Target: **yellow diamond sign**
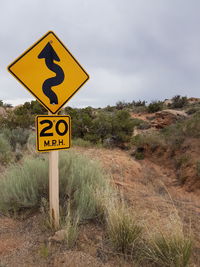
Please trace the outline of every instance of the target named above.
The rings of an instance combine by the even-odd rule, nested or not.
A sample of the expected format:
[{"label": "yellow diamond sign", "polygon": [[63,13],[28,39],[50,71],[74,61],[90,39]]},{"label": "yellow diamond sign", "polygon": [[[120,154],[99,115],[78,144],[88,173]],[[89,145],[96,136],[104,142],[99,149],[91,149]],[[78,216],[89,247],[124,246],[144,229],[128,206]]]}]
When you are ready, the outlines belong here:
[{"label": "yellow diamond sign", "polygon": [[89,76],[83,68],[64,45],[53,32],[50,31],[12,63],[8,68],[12,75],[28,89],[44,107],[54,114],[58,112],[62,107],[80,88],[89,78]]}]

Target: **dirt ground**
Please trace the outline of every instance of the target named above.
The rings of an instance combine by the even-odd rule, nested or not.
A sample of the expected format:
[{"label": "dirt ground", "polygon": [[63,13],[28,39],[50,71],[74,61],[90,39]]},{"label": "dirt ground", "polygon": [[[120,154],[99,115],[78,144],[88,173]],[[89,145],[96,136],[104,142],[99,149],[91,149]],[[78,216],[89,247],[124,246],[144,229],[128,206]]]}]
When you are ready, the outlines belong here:
[{"label": "dirt ground", "polygon": [[[199,222],[200,216],[200,199],[197,193],[187,192],[181,187],[176,185],[174,170],[160,166],[146,159],[139,161],[130,156],[129,152],[116,149],[110,150],[106,149],[86,148],[72,148],[78,153],[84,154],[93,159],[99,160],[108,173],[112,176],[113,182],[129,205],[133,213],[137,214],[146,226],[150,225],[152,229],[166,225],[172,215],[177,212],[181,218],[186,229],[190,224],[194,239],[194,255],[196,266],[200,266],[200,226]],[[73,250],[67,250],[64,244],[47,241],[54,233],[46,229],[43,224],[43,219],[41,214],[37,213],[24,220],[15,219],[4,216],[0,213],[0,267],[7,266],[11,267],[40,266],[73,266],[82,267],[89,266],[93,267],[100,266],[132,266],[120,257],[108,251],[104,251],[103,245],[104,239],[104,232],[102,228],[91,223],[81,227],[77,245]]]}]

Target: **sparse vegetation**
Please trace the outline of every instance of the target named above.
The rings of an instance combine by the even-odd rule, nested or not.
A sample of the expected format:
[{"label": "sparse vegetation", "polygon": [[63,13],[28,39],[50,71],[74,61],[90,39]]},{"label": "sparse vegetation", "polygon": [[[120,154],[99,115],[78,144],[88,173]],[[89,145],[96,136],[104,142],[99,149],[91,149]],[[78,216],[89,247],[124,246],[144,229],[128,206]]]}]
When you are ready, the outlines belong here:
[{"label": "sparse vegetation", "polygon": [[172,100],[172,104],[169,106],[172,108],[176,108],[174,109],[179,108],[183,108],[186,104],[187,106],[188,101],[186,96],[182,97],[179,95],[177,95],[173,97]]},{"label": "sparse vegetation", "polygon": [[67,247],[69,249],[73,248],[75,244],[78,237],[79,228],[78,230],[79,222],[79,218],[71,218],[70,214],[68,214],[65,220],[65,226],[64,228],[66,232],[65,239],[66,240],[64,240]]},{"label": "sparse vegetation", "polygon": [[8,164],[11,160],[12,158],[11,147],[7,139],[1,134],[0,135],[0,164]]},{"label": "sparse vegetation", "polygon": [[168,237],[161,234],[157,236],[152,240],[151,241],[146,249],[146,252],[145,257],[150,261],[157,265],[155,266],[166,267],[187,267],[191,256],[192,244],[192,243],[191,239],[186,238],[177,236]]},{"label": "sparse vegetation", "polygon": [[[170,235],[160,231],[158,226],[155,233],[150,229],[152,235],[147,236],[145,231],[143,215],[141,220],[135,217],[133,210],[129,210],[129,195],[134,194],[132,185],[124,178],[125,172],[129,173],[133,158],[129,157],[130,165],[124,172],[115,167],[116,176],[112,181],[98,163],[74,152],[68,151],[60,153],[59,167],[60,181],[60,220],[61,226],[66,232],[64,243],[66,248],[71,249],[79,242],[79,227],[89,223],[96,225],[103,231],[101,243],[105,250],[119,256],[123,255],[125,260],[136,262],[139,259],[142,266],[154,266],[184,267],[189,266],[192,247],[191,237],[186,236],[184,232],[178,233],[172,228]],[[160,158],[165,152],[169,153],[172,164],[170,165],[177,174],[179,185],[183,185],[185,181],[184,170],[191,162],[196,182],[200,176],[200,163],[197,157],[193,163],[190,157],[189,145],[185,142],[191,138],[200,138],[200,115],[198,107],[189,106],[185,98],[177,97],[173,99],[174,108],[189,107],[188,112],[188,118],[168,126],[161,130],[151,129],[152,123],[157,114],[147,121],[131,117],[135,113],[143,111],[156,112],[163,109],[163,101],[152,102],[147,107],[145,101],[132,102],[128,103],[121,101],[114,106],[108,106],[104,109],[94,109],[90,107],[81,109],[65,108],[65,112],[72,116],[73,124],[73,145],[89,148],[89,152],[93,153],[93,149],[105,147],[110,148],[116,147],[125,148],[131,148],[132,154],[137,160],[141,160],[157,152]],[[0,165],[8,165],[6,171],[4,166],[0,178],[0,213],[7,214],[29,214],[38,210],[43,214],[45,229],[51,227],[48,215],[49,211],[48,196],[48,160],[46,154],[35,154],[35,132],[29,128],[33,125],[35,114],[45,112],[36,103],[26,103],[14,111],[8,110],[6,118],[1,117],[0,122],[2,126],[0,133]],[[49,258],[49,247],[43,244],[39,250],[39,254],[44,258]],[[120,191],[123,186],[129,192],[124,198],[119,196],[119,192],[113,185],[119,185]],[[151,194],[145,192],[145,183],[140,181],[143,187],[140,197],[144,197],[151,201]],[[148,160],[133,163],[137,164],[144,172]],[[113,161],[115,150],[108,152],[112,154],[113,166],[122,163]],[[134,126],[138,131],[139,135],[133,136]],[[159,201],[157,191],[155,190],[154,200]],[[25,114],[28,121],[23,122]],[[150,177],[146,184],[150,185]],[[164,207],[160,215],[165,213]],[[143,118],[139,113],[136,117]],[[154,181],[154,171],[152,177]]]},{"label": "sparse vegetation", "polygon": [[152,151],[156,151],[155,150],[158,146],[161,147],[165,148],[178,149],[183,143],[186,138],[199,138],[200,136],[200,114],[196,113],[191,117],[186,120],[181,121],[166,127],[163,129],[159,131],[149,131],[148,133],[144,133],[140,135],[134,136],[131,140],[132,144],[136,145],[137,147],[144,146],[149,146]]},{"label": "sparse vegetation", "polygon": [[176,169],[180,169],[182,166],[186,165],[189,161],[189,156],[186,154],[181,156],[175,160]]},{"label": "sparse vegetation", "polygon": [[113,206],[109,207],[109,209],[107,223],[107,232],[109,240],[114,249],[126,255],[131,255],[135,258],[137,253],[138,255],[139,248],[140,250],[139,244],[141,241],[142,232],[142,228],[136,221],[132,216],[130,211],[127,210],[124,206],[125,205],[119,206]]},{"label": "sparse vegetation", "polygon": [[161,101],[152,101],[148,106],[147,110],[148,110],[149,113],[152,113],[157,112],[163,109],[163,102]]},{"label": "sparse vegetation", "polygon": [[72,144],[76,146],[85,147],[92,147],[93,145],[90,141],[79,138],[75,138],[77,139],[73,139]]},{"label": "sparse vegetation", "polygon": [[[99,217],[98,216],[97,211],[99,205],[95,199],[95,193],[97,190],[103,192],[107,184],[102,176],[104,175],[100,168],[95,163],[89,162],[86,158],[70,152],[61,153],[60,162],[60,192],[61,204],[64,208],[69,200],[73,209],[72,214],[78,216],[80,221]],[[40,207],[41,199],[48,197],[48,162],[45,156],[38,158],[25,158],[23,164],[24,165],[16,164],[8,168],[8,169],[0,181],[0,210],[7,212],[9,211],[14,212],[24,209],[36,209]]]},{"label": "sparse vegetation", "polygon": [[124,110],[118,110],[113,112],[97,111],[94,112],[90,107],[80,110],[67,107],[64,112],[68,113],[72,118],[73,122],[72,126],[73,138],[78,139],[82,139],[91,142],[95,144],[109,144],[109,146],[123,146],[127,142],[129,142],[132,135],[134,125],[134,121],[132,120],[130,115],[128,111]]},{"label": "sparse vegetation", "polygon": [[23,163],[23,165],[19,164],[15,164],[9,167],[1,178],[0,181],[0,208],[1,212],[15,212],[26,209],[32,209],[39,208],[40,204],[42,198],[47,198],[48,192],[48,164],[46,158],[38,158],[36,159],[26,158]]},{"label": "sparse vegetation", "polygon": [[144,153],[141,151],[136,151],[134,157],[135,155],[135,159],[138,160],[143,160],[144,158]]}]

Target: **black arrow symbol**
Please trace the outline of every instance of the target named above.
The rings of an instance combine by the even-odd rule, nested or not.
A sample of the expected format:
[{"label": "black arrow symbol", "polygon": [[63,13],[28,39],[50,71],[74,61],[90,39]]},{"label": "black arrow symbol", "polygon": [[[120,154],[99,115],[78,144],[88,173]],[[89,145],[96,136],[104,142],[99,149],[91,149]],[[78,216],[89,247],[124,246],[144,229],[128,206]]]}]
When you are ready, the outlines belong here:
[{"label": "black arrow symbol", "polygon": [[47,44],[38,56],[39,59],[44,58],[47,66],[50,70],[56,73],[56,76],[53,77],[46,80],[45,81],[43,84],[42,89],[45,95],[49,98],[50,102],[50,104],[58,104],[58,99],[56,94],[52,91],[51,87],[61,84],[64,80],[65,75],[61,67],[53,62],[56,61],[60,61],[60,59],[53,48],[49,42]]}]

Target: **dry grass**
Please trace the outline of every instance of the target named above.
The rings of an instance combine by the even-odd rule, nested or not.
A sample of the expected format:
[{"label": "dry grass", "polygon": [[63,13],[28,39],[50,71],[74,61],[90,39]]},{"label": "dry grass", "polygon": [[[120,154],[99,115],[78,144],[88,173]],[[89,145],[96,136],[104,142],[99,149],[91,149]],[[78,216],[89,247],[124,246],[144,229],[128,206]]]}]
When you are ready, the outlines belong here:
[{"label": "dry grass", "polygon": [[131,256],[138,254],[139,244],[141,240],[142,232],[142,228],[137,221],[133,217],[128,209],[122,204],[117,203],[108,207],[107,228],[107,232],[108,238],[112,246],[115,250],[120,252],[126,255],[133,255]]}]

